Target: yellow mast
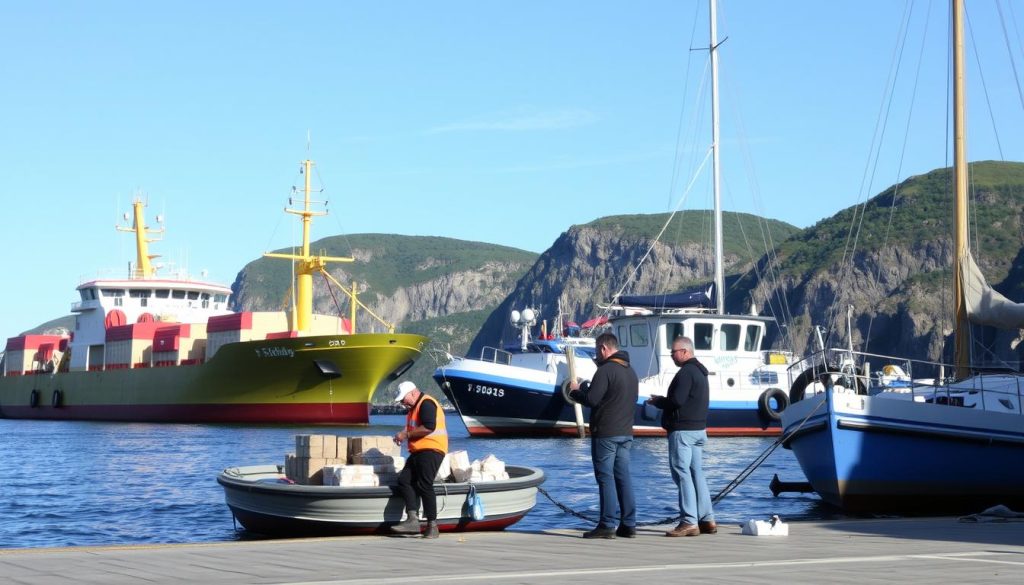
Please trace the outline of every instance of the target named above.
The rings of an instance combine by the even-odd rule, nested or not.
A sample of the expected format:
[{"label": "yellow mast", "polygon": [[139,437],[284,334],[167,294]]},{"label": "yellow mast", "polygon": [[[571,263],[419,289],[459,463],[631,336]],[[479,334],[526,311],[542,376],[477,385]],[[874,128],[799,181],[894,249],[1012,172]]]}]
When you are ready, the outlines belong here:
[{"label": "yellow mast", "polygon": [[[303,163],[303,171],[305,176],[304,195],[304,206],[302,210],[285,209],[285,212],[301,216],[303,229],[301,254],[288,254],[264,253],[264,257],[289,259],[294,261],[296,266],[296,309],[292,325],[293,329],[300,332],[308,332],[312,318],[313,274],[324,269],[329,262],[353,262],[355,258],[347,257],[333,257],[310,254],[310,224],[313,216],[326,215],[326,212],[316,212],[310,210],[310,177],[313,161],[306,159]],[[351,326],[354,333],[355,326],[354,318]]]},{"label": "yellow mast", "polygon": [[953,270],[954,280],[954,305],[956,309],[954,334],[955,348],[956,379],[962,379],[968,377],[970,357],[969,332],[960,266],[969,253],[969,239],[967,231],[967,216],[968,202],[967,198],[968,180],[966,148],[966,121],[965,102],[963,8],[963,0],[952,0],[954,83],[954,153],[955,213],[954,262]]},{"label": "yellow mast", "polygon": [[[130,277],[146,279],[155,276],[155,269],[151,261],[160,255],[150,255],[148,249],[148,243],[159,241],[159,239],[148,239],[149,232],[146,227],[143,209],[146,205],[141,198],[136,198],[133,202],[133,223],[131,227],[114,226],[118,231],[133,232],[136,236],[136,250],[137,254],[136,265]],[[162,229],[151,232],[154,233],[162,233]],[[125,214],[125,220],[129,216]]]}]

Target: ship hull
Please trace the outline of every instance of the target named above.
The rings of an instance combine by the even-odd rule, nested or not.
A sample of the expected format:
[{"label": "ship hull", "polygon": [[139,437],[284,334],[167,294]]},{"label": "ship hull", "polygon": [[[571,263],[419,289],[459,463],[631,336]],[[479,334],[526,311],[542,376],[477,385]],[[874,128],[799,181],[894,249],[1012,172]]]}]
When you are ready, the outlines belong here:
[{"label": "ship hull", "polygon": [[[783,415],[786,440],[784,446],[792,450],[810,484],[823,500],[848,512],[867,514],[967,514],[1000,504],[1017,510],[1024,505],[1024,471],[1018,463],[1024,454],[1024,426],[1020,412],[1005,408],[1006,412],[886,397],[831,392],[814,395],[793,404]],[[1015,394],[997,394],[1005,400],[1017,402]],[[991,383],[987,392],[999,393]],[[946,389],[930,390],[941,395]]]},{"label": "ship hull", "polygon": [[[560,388],[553,379],[549,382],[485,375],[478,371],[461,373],[449,368],[435,373],[435,380],[458,411],[470,435],[480,437],[572,437],[579,436],[574,407],[564,399]],[[777,422],[765,424],[759,416],[757,403],[712,400],[709,410],[707,431],[710,436],[772,436],[781,433]],[[643,405],[643,395],[635,408],[633,430],[634,436],[665,436],[666,432],[660,425],[660,410]],[[584,423],[589,423],[590,408],[583,408]]]},{"label": "ship hull", "polygon": [[11,375],[0,378],[0,415],[6,418],[33,419],[195,423],[368,424],[370,402],[374,394],[404,373],[419,356],[428,339],[417,334],[368,334],[315,336],[239,342],[225,345],[207,362],[195,365]]}]

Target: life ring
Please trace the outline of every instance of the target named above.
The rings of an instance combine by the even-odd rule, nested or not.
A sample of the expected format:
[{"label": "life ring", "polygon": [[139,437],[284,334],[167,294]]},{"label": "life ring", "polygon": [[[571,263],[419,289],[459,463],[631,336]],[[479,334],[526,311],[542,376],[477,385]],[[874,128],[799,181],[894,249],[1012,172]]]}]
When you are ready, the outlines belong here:
[{"label": "life ring", "polygon": [[39,392],[35,389],[31,391],[29,398],[29,405],[32,409],[38,406],[39,398]]},{"label": "life ring", "polygon": [[[817,372],[823,377],[839,376],[835,382],[845,382],[840,385],[848,387],[852,376],[856,394],[867,394],[867,389],[864,383],[862,372],[859,367],[849,367],[837,368],[833,366],[817,367]],[[806,388],[813,382],[818,381],[815,375],[816,371],[814,366],[803,371],[793,382],[788,395],[789,403],[795,403],[804,399]],[[824,383],[830,386],[833,382],[827,379]]]},{"label": "life ring", "polygon": [[[758,399],[758,413],[765,427],[772,422],[776,422],[781,420],[781,413],[790,405],[789,397],[781,388],[769,388],[760,395]],[[775,407],[772,406],[774,400]]]},{"label": "life ring", "polygon": [[54,408],[61,408],[63,400],[62,391],[59,389],[55,389],[52,394],[51,403]]}]

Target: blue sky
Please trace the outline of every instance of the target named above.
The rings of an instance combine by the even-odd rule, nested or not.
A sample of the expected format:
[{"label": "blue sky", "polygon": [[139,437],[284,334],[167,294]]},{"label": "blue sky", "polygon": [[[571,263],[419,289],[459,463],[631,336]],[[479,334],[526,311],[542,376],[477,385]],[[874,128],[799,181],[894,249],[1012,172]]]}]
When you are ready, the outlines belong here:
[{"label": "blue sky", "polygon": [[[299,233],[282,211],[306,153],[316,161],[332,214],[314,224],[314,237],[363,232],[445,236],[544,251],[567,227],[612,214],[664,212],[676,204],[709,143],[697,97],[706,60],[707,25],[705,0],[442,2],[25,2],[6,5],[0,27],[2,221],[0,231],[9,276],[0,301],[0,328],[8,336],[68,312],[76,284],[99,273],[122,274],[132,258],[131,239],[112,228],[137,192],[147,195],[152,213],[164,212],[167,232],[155,251],[213,281],[230,283],[243,266],[266,250],[290,245]],[[850,0],[721,0],[720,15],[724,208],[757,213],[806,228],[899,180],[946,164],[946,1]],[[984,57],[987,97],[972,93],[970,159],[1024,160],[1020,97],[1008,64],[1004,25],[1020,69],[1020,6],[988,0],[968,3],[972,27],[979,32],[968,61],[977,82],[974,48]],[[911,6],[915,16],[904,52],[903,81],[887,109],[886,142],[876,165],[872,147],[904,13]],[[913,116],[907,123],[911,85],[923,52]],[[694,191],[685,208],[708,208],[710,200]],[[1000,156],[986,101],[1000,125]]]}]

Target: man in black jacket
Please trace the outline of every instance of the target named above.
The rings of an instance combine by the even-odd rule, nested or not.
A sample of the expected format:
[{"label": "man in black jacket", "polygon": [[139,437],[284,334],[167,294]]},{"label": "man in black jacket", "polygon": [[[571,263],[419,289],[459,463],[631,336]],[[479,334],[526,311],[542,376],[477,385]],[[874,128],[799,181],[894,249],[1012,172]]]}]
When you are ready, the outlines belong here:
[{"label": "man in black jacket", "polygon": [[672,477],[677,486],[681,518],[678,526],[665,534],[674,537],[716,533],[717,529],[714,519],[710,495],[702,469],[702,453],[707,441],[706,428],[709,400],[708,370],[694,357],[692,339],[685,337],[679,337],[673,341],[671,356],[676,365],[680,367],[669,386],[667,396],[652,395],[647,402],[662,410],[662,427],[668,431],[669,449],[669,461]]},{"label": "man in black jacket", "polygon": [[630,366],[628,352],[618,350],[618,340],[612,333],[604,333],[595,340],[598,367],[592,380],[581,385],[574,380],[570,382],[570,398],[591,408],[589,425],[594,472],[598,484],[601,515],[598,527],[583,534],[583,538],[613,538],[617,536],[632,538],[636,535],[636,507],[630,472],[630,450],[633,439],[633,424],[638,396],[638,376]]}]

